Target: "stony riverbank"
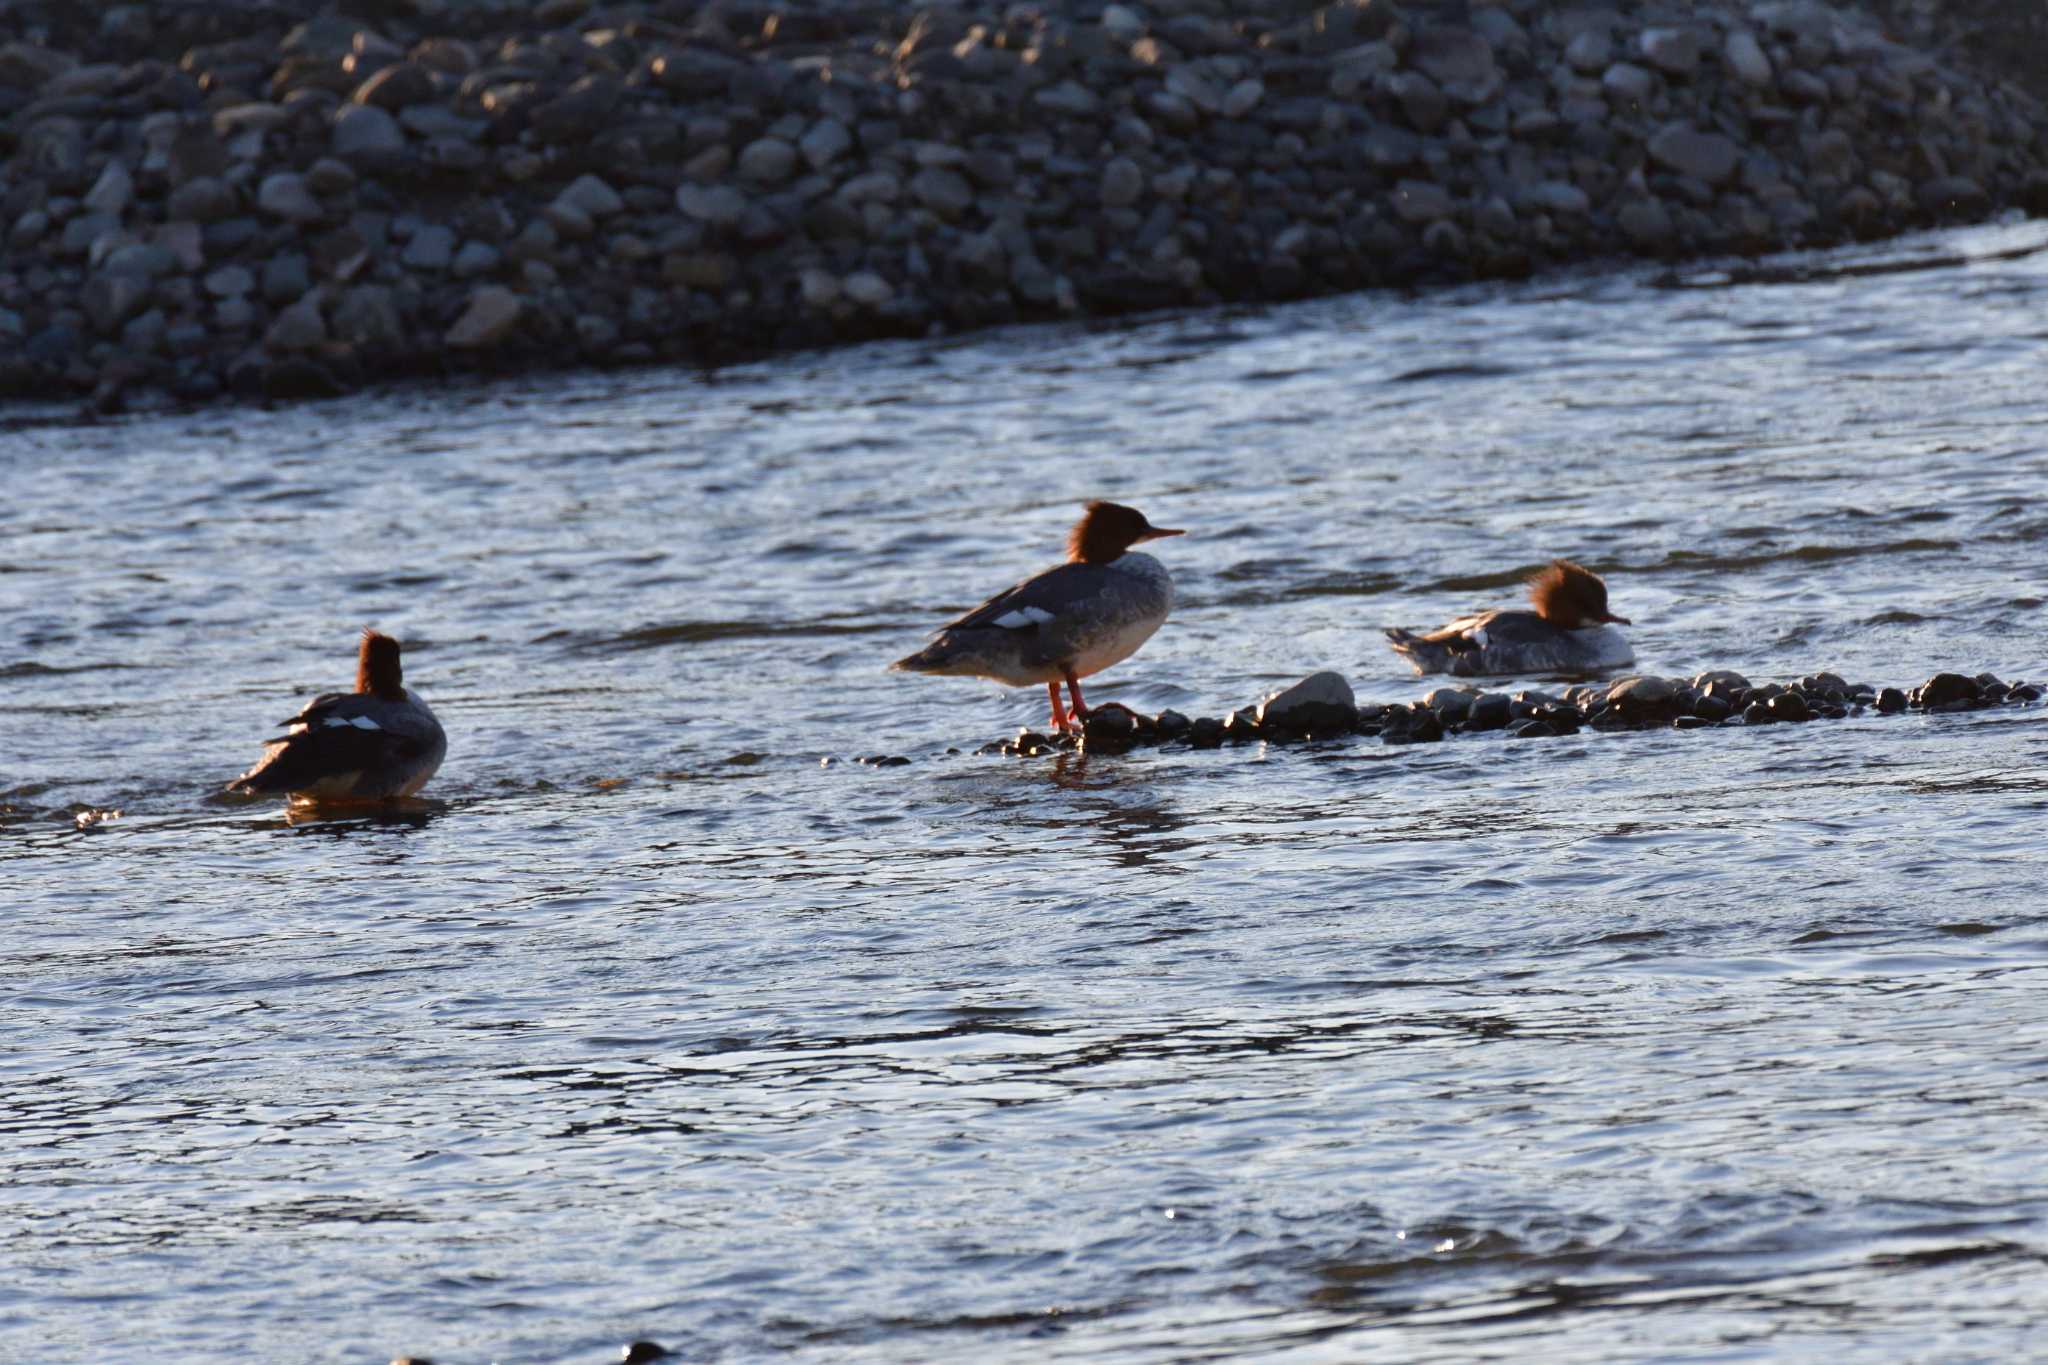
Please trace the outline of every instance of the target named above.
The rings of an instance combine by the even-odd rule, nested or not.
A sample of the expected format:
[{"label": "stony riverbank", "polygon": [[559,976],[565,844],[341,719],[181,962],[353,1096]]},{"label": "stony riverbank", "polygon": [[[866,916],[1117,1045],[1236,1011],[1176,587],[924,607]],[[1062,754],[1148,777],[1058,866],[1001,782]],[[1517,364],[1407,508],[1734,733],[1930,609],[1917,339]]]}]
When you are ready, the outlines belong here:
[{"label": "stony riverbank", "polygon": [[1871,11],[1810,0],[1563,7],[1526,0],[1490,4],[1179,0],[911,7],[858,3],[471,4],[360,0],[322,10],[280,4],[20,5],[20,40],[0,45],[0,393],[89,396],[104,408],[143,388],[186,398],[335,394],[374,379],[508,368],[716,360],[788,347],[1012,321],[1524,274],[1550,265],[1619,256],[1674,258],[1812,245],[1983,216],[2002,206],[2048,207],[2048,121],[2030,94],[2001,83],[1933,20],[1885,29]]}]

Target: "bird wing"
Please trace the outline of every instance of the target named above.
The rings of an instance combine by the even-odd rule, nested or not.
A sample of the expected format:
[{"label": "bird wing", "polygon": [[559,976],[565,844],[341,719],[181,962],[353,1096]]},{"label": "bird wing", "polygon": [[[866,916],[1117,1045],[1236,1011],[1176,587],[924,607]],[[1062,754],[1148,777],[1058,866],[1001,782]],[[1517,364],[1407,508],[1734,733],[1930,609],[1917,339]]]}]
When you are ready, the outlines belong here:
[{"label": "bird wing", "polygon": [[1063,616],[1071,617],[1077,604],[1096,598],[1111,582],[1110,571],[1106,567],[1066,562],[1014,585],[941,628],[945,631],[982,627],[994,627],[1009,630],[1034,630],[1057,623]]}]

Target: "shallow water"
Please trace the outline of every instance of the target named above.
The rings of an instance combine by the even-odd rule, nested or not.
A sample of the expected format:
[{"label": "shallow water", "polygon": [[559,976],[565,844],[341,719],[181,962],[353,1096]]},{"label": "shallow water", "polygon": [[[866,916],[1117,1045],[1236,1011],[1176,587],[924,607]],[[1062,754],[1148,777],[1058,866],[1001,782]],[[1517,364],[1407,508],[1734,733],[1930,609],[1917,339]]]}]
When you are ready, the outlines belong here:
[{"label": "shallow water", "polygon": [[[2048,1308],[2042,817],[2048,738],[2040,707],[1745,730],[1008,760],[959,753],[1042,717],[1044,693],[883,673],[948,614],[1051,560],[1079,499],[1114,495],[1190,533],[1162,547],[1183,594],[1174,621],[1090,696],[1215,715],[1320,666],[1381,701],[1419,692],[1378,633],[1511,598],[1518,571],[1560,553],[1603,569],[1645,670],[1913,683],[1942,668],[2042,679],[2046,256],[2004,255],[2048,237],[2029,223],[1816,258],[1804,283],[1592,275],[1404,299],[1380,296],[800,356],[714,375],[641,371],[82,425],[57,416],[0,429],[0,860],[13,905],[0,937],[0,1357],[173,1359],[596,1361],[648,1336],[694,1360],[1959,1359],[2025,1355]],[[209,796],[308,693],[345,684],[362,624],[393,630],[452,739],[431,803],[397,818],[301,824]],[[1926,269],[1831,276],[1876,260]]]}]

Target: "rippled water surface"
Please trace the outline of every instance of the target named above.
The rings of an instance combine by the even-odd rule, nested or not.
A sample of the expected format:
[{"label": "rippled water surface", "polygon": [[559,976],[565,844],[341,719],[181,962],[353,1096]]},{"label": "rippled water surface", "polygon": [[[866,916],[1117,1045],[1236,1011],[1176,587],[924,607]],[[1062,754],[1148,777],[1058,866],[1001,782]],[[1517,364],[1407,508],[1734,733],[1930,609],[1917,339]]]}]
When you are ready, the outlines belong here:
[{"label": "rippled water surface", "polygon": [[[1321,666],[1380,701],[1418,693],[1378,633],[1510,598],[1518,571],[1566,553],[1606,571],[1645,670],[1913,683],[1942,668],[2043,678],[2048,266],[2032,223],[1819,258],[1800,282],[1623,276],[1008,333],[791,358],[710,376],[658,371],[396,392],[344,403],[0,428],[0,1227],[0,1358],[279,1361],[595,1362],[646,1336],[693,1360],[2013,1359],[2042,1349],[2048,1243],[2044,712],[2038,708],[1734,730],[1009,760],[971,750],[1042,714],[1044,693],[883,673],[942,618],[1051,560],[1081,498],[1114,495],[1190,533],[1162,547],[1183,595],[1174,621],[1090,696],[1215,715]],[[362,625],[391,629],[452,737],[432,803],[401,818],[301,824],[210,796],[306,694],[344,684]]]}]

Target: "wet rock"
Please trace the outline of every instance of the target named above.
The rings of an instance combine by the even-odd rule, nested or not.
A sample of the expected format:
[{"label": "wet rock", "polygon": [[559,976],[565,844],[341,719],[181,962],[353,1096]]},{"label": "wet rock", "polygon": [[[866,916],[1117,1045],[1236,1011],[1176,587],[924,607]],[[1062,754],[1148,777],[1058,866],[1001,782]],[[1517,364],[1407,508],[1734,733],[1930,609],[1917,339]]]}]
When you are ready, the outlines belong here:
[{"label": "wet rock", "polygon": [[1676,679],[1653,676],[1636,676],[1618,680],[1609,686],[1599,699],[1610,723],[1625,725],[1665,725],[1688,706],[1690,699],[1684,695],[1683,685]]},{"label": "wet rock", "polygon": [[1220,747],[1224,740],[1224,726],[1222,721],[1213,717],[1199,717],[1192,722],[1187,733],[1187,739],[1191,746],[1204,749]]},{"label": "wet rock", "polygon": [[1812,719],[1812,711],[1804,696],[1798,691],[1787,691],[1771,699],[1766,705],[1775,719],[1787,722],[1802,722]]},{"label": "wet rock", "polygon": [[1468,716],[1479,693],[1476,689],[1461,687],[1441,687],[1432,690],[1423,697],[1422,701],[1448,725],[1462,723]]},{"label": "wet rock", "polygon": [[1904,711],[1908,704],[1908,698],[1905,692],[1895,687],[1884,687],[1878,692],[1875,703],[1876,709],[1882,714],[1893,714]]},{"label": "wet rock", "polygon": [[149,296],[149,285],[145,279],[126,273],[103,273],[93,277],[85,286],[81,300],[86,315],[94,329],[103,335],[112,335],[119,331],[122,324],[143,310]]},{"label": "wet rock", "polygon": [[1934,675],[1917,689],[1913,696],[1914,703],[1922,707],[1931,708],[1961,701],[1976,701],[1981,690],[1975,680],[1960,674],[1944,672]]},{"label": "wet rock", "polygon": [[2007,694],[2007,700],[2014,703],[2029,703],[2041,700],[2044,694],[2044,690],[2041,685],[2030,683],[2020,683],[2014,685]]},{"label": "wet rock", "polygon": [[1464,719],[1465,728],[1470,731],[1484,731],[1505,728],[1511,718],[1511,699],[1506,693],[1490,692],[1477,695],[1473,700]]},{"label": "wet rock", "polygon": [[502,286],[486,285],[472,290],[466,310],[446,333],[445,342],[449,347],[461,350],[486,350],[500,346],[512,336],[524,312],[524,302],[519,295]]},{"label": "wet rock", "polygon": [[1694,702],[1692,708],[1692,716],[1704,724],[1718,723],[1725,720],[1735,711],[1725,696],[1712,693],[1703,693]]},{"label": "wet rock", "polygon": [[1259,725],[1254,715],[1247,710],[1239,709],[1231,712],[1222,719],[1222,733],[1225,738],[1235,742],[1244,742],[1259,738],[1261,734]]},{"label": "wet rock", "polygon": [[1192,726],[1189,718],[1176,710],[1168,709],[1159,713],[1154,722],[1155,730],[1162,740],[1176,739],[1186,734]]},{"label": "wet rock", "polygon": [[354,89],[350,97],[355,104],[375,107],[394,112],[410,105],[428,104],[438,97],[438,86],[431,68],[422,63],[401,60],[373,74]]},{"label": "wet rock", "polygon": [[1256,719],[1260,726],[1295,733],[1330,734],[1349,730],[1358,720],[1355,696],[1347,680],[1333,671],[1322,671],[1311,675],[1290,687],[1269,696],[1257,708]]},{"label": "wet rock", "polygon": [[1742,711],[1741,718],[1744,725],[1762,725],[1774,723],[1780,719],[1772,710],[1768,702],[1760,701],[1751,701]]},{"label": "wet rock", "polygon": [[636,1340],[623,1347],[621,1357],[622,1365],[645,1365],[645,1362],[672,1358],[672,1353],[661,1345],[650,1340]]},{"label": "wet rock", "polygon": [[1680,715],[1672,719],[1672,728],[1680,730],[1688,730],[1708,728],[1716,724],[1716,721],[1697,714],[1692,715]]},{"label": "wet rock", "polygon": [[1510,739],[1523,739],[1556,737],[1558,733],[1552,726],[1540,719],[1530,718],[1516,723],[1509,728],[1508,735]]},{"label": "wet rock", "polygon": [[1083,723],[1083,749],[1088,752],[1121,753],[1133,747],[1138,737],[1138,726],[1133,714],[1119,706],[1099,706],[1092,709]]}]

